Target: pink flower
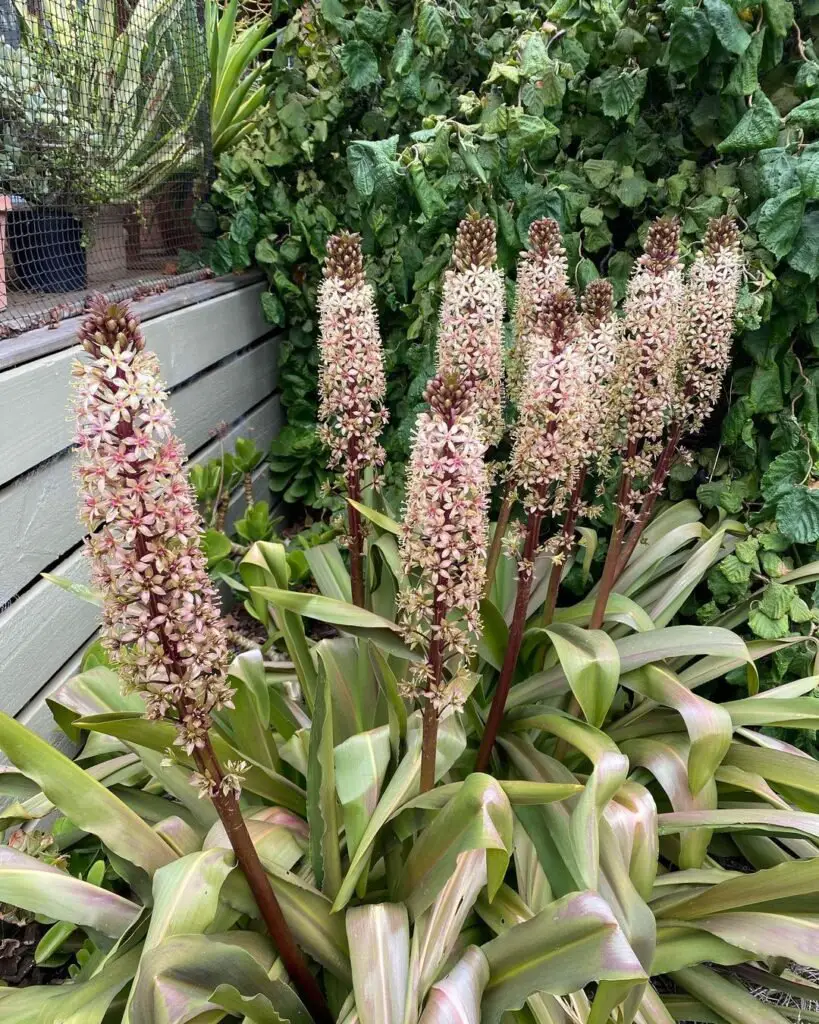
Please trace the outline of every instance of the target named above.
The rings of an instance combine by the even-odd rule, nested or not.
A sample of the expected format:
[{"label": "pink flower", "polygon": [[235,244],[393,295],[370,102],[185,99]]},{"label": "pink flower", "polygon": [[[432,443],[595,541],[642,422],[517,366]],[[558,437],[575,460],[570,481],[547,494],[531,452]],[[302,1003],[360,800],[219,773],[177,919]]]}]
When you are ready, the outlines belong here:
[{"label": "pink flower", "polygon": [[710,220],[704,237],[702,250],[696,257],[690,271],[685,293],[686,317],[682,340],[679,371],[681,400],[678,415],[693,433],[698,431],[716,404],[730,360],[734,321],[743,267],[738,231],[735,222],[726,216]]},{"label": "pink flower", "polygon": [[564,506],[585,460],[585,435],[588,429],[588,371],[578,340],[581,336],[582,325],[571,290],[563,288],[543,303],[536,328],[531,332],[532,348],[522,391],[510,462],[510,478],[519,489],[522,502],[528,512],[559,512]]},{"label": "pink flower", "polygon": [[[409,641],[426,644],[438,638],[450,655],[456,652],[466,655],[471,649],[471,635],[479,631],[479,607],[485,586],[488,482],[484,456],[485,450],[476,409],[475,382],[471,378],[438,377],[429,383],[426,394],[431,409],[418,417],[408,471],[407,496],[399,549],[408,587],[401,595],[402,618]],[[441,693],[427,695],[439,701]]]},{"label": "pink flower", "polygon": [[330,467],[341,466],[346,474],[384,463],[384,452],[378,440],[389,415],[383,405],[386,389],[383,365],[383,354],[372,287],[365,280],[359,235],[342,233],[328,239],[324,276],[318,298],[320,321],[319,351],[321,360],[319,378],[321,436],[330,450]]},{"label": "pink flower", "polygon": [[474,380],[476,412],[483,435],[488,444],[498,443],[503,433],[503,354],[502,332],[505,307],[505,287],[502,273],[495,268],[496,259],[495,226],[490,218],[471,215],[458,226],[451,267],[444,278],[437,351],[438,374],[460,376],[470,374]]},{"label": "pink flower", "polygon": [[510,393],[517,403],[521,400],[525,377],[533,341],[539,340],[538,325],[544,305],[555,293],[568,287],[568,263],[558,223],[549,217],[533,221],[529,229],[529,250],[522,254],[518,264],[514,326],[515,330],[514,348],[510,354],[507,376]]},{"label": "pink flower", "polygon": [[104,593],[103,640],[127,687],[141,692],[151,717],[161,717],[172,707],[179,714],[179,743],[190,751],[200,742],[213,711],[229,705],[232,692],[225,681],[227,646],[220,619],[218,598],[210,582],[199,543],[200,523],[183,468],[184,449],[171,434],[173,419],[167,407],[155,357],[146,351],[139,324],[125,303],[109,303],[100,295],[91,299],[78,336],[90,359],[75,367],[78,476],[81,494],[81,517],[91,533],[87,541],[94,583]]}]

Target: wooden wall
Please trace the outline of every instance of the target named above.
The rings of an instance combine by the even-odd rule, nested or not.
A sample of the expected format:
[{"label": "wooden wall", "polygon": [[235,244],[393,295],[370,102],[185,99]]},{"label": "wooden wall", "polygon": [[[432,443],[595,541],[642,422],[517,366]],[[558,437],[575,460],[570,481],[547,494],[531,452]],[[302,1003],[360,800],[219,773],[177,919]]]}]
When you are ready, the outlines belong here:
[{"label": "wooden wall", "polygon": [[[87,581],[72,473],[70,399],[70,365],[81,351],[73,342],[73,323],[66,320],[58,337],[37,331],[13,340],[16,365],[8,367],[9,353],[0,340],[0,708],[57,742],[59,736],[43,701],[76,666],[82,651],[97,628],[100,610],[39,577],[44,570],[78,581]],[[256,281],[229,279],[194,284],[134,305],[144,324],[147,345],[157,353],[169,388],[178,430],[193,462],[209,460],[240,436],[252,437],[265,449],[280,427],[280,408],[277,393],[276,342],[262,316],[259,301],[262,285]],[[257,496],[266,498],[264,470],[257,471]],[[222,441],[214,436],[220,427],[227,431]],[[234,512],[242,507],[236,495]]]}]

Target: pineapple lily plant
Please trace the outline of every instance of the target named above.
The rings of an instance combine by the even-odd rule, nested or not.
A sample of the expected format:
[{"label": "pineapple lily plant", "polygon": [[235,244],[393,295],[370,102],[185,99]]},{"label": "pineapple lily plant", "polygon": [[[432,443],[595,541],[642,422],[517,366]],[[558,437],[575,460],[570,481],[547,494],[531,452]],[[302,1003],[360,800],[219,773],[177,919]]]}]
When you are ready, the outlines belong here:
[{"label": "pineapple lily plant", "polygon": [[[55,720],[83,748],[74,762],[9,718],[0,715],[0,747],[14,766],[3,773],[4,825],[34,837],[56,810],[49,861],[15,844],[0,848],[0,901],[54,923],[41,955],[77,961],[64,985],[0,990],[2,1018],[22,1022],[343,1022],[347,1024],[668,1024],[674,1020],[750,1024],[819,1019],[797,1003],[819,993],[802,968],[819,969],[819,765],[762,727],[817,728],[816,676],[758,693],[755,663],[793,640],[744,642],[725,626],[678,625],[674,617],[696,586],[745,535],[741,522],[704,519],[694,502],[656,505],[684,434],[697,430],[715,403],[728,358],[741,259],[734,225],[712,222],[686,277],[675,223],[661,220],[650,230],[620,315],[604,282],[591,285],[577,306],[556,224],[537,221],[518,278],[514,349],[502,374],[503,287],[494,263],[494,225],[476,215],[461,225],[444,287],[438,367],[416,427],[403,516],[397,517],[377,491],[384,384],[375,308],[355,235],[331,240],[322,294],[322,432],[348,493],[348,537],[305,552],[317,593],[293,590],[286,549],[271,539],[252,544],[239,565],[247,610],[267,632],[267,642],[230,660],[158,371],[129,310],[97,300],[82,327],[89,362],[78,368],[79,474],[103,638],[110,664],[86,668],[50,698]],[[561,581],[574,561],[588,570],[604,508],[612,521],[602,576],[580,603],[560,603]],[[720,705],[702,695],[708,684],[739,667],[746,669],[749,695]],[[106,856],[109,872],[68,873],[60,858],[89,843]],[[507,387],[513,408],[511,457],[504,467],[487,461],[505,426]],[[793,569],[784,583],[819,581],[819,563]],[[722,617],[736,627],[753,609],[749,599]],[[752,985],[788,995],[776,1005],[753,997]],[[487,520],[492,483],[501,495],[499,521]]]}]

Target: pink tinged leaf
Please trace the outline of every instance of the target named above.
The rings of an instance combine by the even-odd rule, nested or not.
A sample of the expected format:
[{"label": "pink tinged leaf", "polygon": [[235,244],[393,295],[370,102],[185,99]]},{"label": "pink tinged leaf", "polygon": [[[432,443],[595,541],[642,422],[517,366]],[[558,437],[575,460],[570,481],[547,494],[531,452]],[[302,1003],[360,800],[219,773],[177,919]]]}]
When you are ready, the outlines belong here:
[{"label": "pink tinged leaf", "polygon": [[530,920],[517,925],[482,947],[490,966],[490,979],[485,990],[482,1006],[481,1024],[499,1024],[505,1010],[520,1008],[529,996],[539,991],[561,996],[576,991],[591,981],[645,981],[645,972],[619,926],[609,906],[597,893],[586,891],[573,893],[551,904]]},{"label": "pink tinged leaf", "polygon": [[731,944],[748,950],[760,957],[784,957],[805,967],[819,968],[819,918],[812,915],[788,915],[763,912],[747,912],[737,911],[699,919],[691,924],[718,937]]},{"label": "pink tinged leaf", "polygon": [[361,1024],[402,1024],[409,976],[410,936],[407,909],[401,904],[373,904],[349,909],[346,914],[346,927],[349,944],[356,1006]]},{"label": "pink tinged leaf", "polygon": [[[642,766],[651,772],[663,788],[675,811],[717,809],[717,789],[713,780],[695,795],[690,792],[688,772],[688,744],[685,738],[672,734],[655,739],[629,740],[622,744],[622,750],[629,758],[632,764]],[[704,859],[710,839],[710,833],[700,829],[699,832],[684,833],[681,837],[680,867],[684,869],[700,867]]]},{"label": "pink tinged leaf", "polygon": [[772,809],[741,809],[676,812],[660,814],[658,826],[660,836],[676,834],[689,828],[708,828],[717,831],[748,831],[763,834],[806,837],[819,840],[819,815],[793,811],[789,812]]},{"label": "pink tinged leaf", "polygon": [[731,744],[732,726],[731,716],[723,708],[692,693],[673,672],[655,665],[650,665],[638,672],[628,675],[621,680],[624,686],[677,711],[684,720],[691,742],[688,758],[688,773],[691,792],[696,794],[713,778],[713,774]]},{"label": "pink tinged leaf", "polygon": [[470,946],[448,974],[439,982],[433,986],[419,1024],[481,1024],[481,998],[490,974],[487,959],[479,947]]},{"label": "pink tinged leaf", "polygon": [[141,908],[131,901],[99,887],[75,878],[65,872],[10,847],[0,846],[0,902],[11,904],[27,911],[95,930],[111,938],[119,938],[139,915]]},{"label": "pink tinged leaf", "polygon": [[659,846],[657,831],[657,810],[655,802],[649,791],[638,783],[627,781],[618,790],[604,811],[604,816],[617,841],[624,861],[628,866],[629,875],[641,897],[646,901],[651,895],[657,869]]}]

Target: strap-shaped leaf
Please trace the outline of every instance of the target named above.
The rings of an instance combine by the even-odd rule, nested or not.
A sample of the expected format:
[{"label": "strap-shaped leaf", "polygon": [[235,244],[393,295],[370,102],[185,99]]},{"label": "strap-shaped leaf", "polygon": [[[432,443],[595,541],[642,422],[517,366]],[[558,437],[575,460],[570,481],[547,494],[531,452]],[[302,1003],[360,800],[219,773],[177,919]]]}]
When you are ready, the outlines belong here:
[{"label": "strap-shaped leaf", "polygon": [[0,846],[0,902],[10,904],[32,913],[92,929],[112,938],[119,938],[140,914],[141,908],[131,901],[112,892],[76,878],[65,872],[7,846]]},{"label": "strap-shaped leaf", "polygon": [[479,947],[470,946],[444,978],[432,987],[419,1024],[481,1024],[481,999],[490,975],[490,969],[485,955]]},{"label": "strap-shaped leaf", "polygon": [[408,984],[410,956],[410,935],[407,909],[403,904],[383,903],[351,908],[346,913],[346,924],[352,970],[355,1002],[360,1024],[402,1024]]},{"label": "strap-shaped leaf", "polygon": [[408,856],[398,889],[398,896],[408,907],[412,916],[416,917],[430,906],[453,873],[459,855],[470,850],[482,849],[486,851],[489,896],[491,900],[502,881],[507,869],[513,846],[513,813],[508,799],[496,780],[482,773],[474,773],[467,778],[454,796],[417,838]]},{"label": "strap-shaped leaf", "polygon": [[674,709],[684,720],[691,743],[688,759],[688,776],[691,790],[695,795],[711,780],[731,744],[732,728],[731,716],[723,707],[706,700],[690,691],[672,671],[656,665],[649,665],[638,671],[624,676],[622,680],[623,685],[652,700]]},{"label": "strap-shaped leaf", "polygon": [[139,867],[150,875],[176,858],[173,851],[148,825],[109,790],[80,767],[45,741],[4,713],[0,713],[0,749],[21,772],[38,783],[46,797],[78,827],[97,836],[116,854]]},{"label": "strap-shaped leaf", "polygon": [[481,947],[490,966],[490,978],[485,990],[482,1005],[482,1024],[499,1024],[505,1010],[520,1008],[528,997],[538,991],[559,995],[576,991],[591,981],[637,981],[645,979],[645,973],[606,902],[595,892],[577,892],[552,903],[532,919],[518,925]]},{"label": "strap-shaped leaf", "polygon": [[330,684],[326,673],[321,673],[310,733],[309,760],[309,770],[307,774],[307,817],[310,828],[310,844],[311,860],[318,887],[333,899],[341,885],[341,870],[333,746],[333,720]]},{"label": "strap-shaped leaf", "polygon": [[552,642],[568,681],[587,721],[599,729],[605,720],[615,694],[620,673],[620,659],[617,647],[609,635],[601,630],[585,630],[573,625],[555,624],[545,630]]}]

